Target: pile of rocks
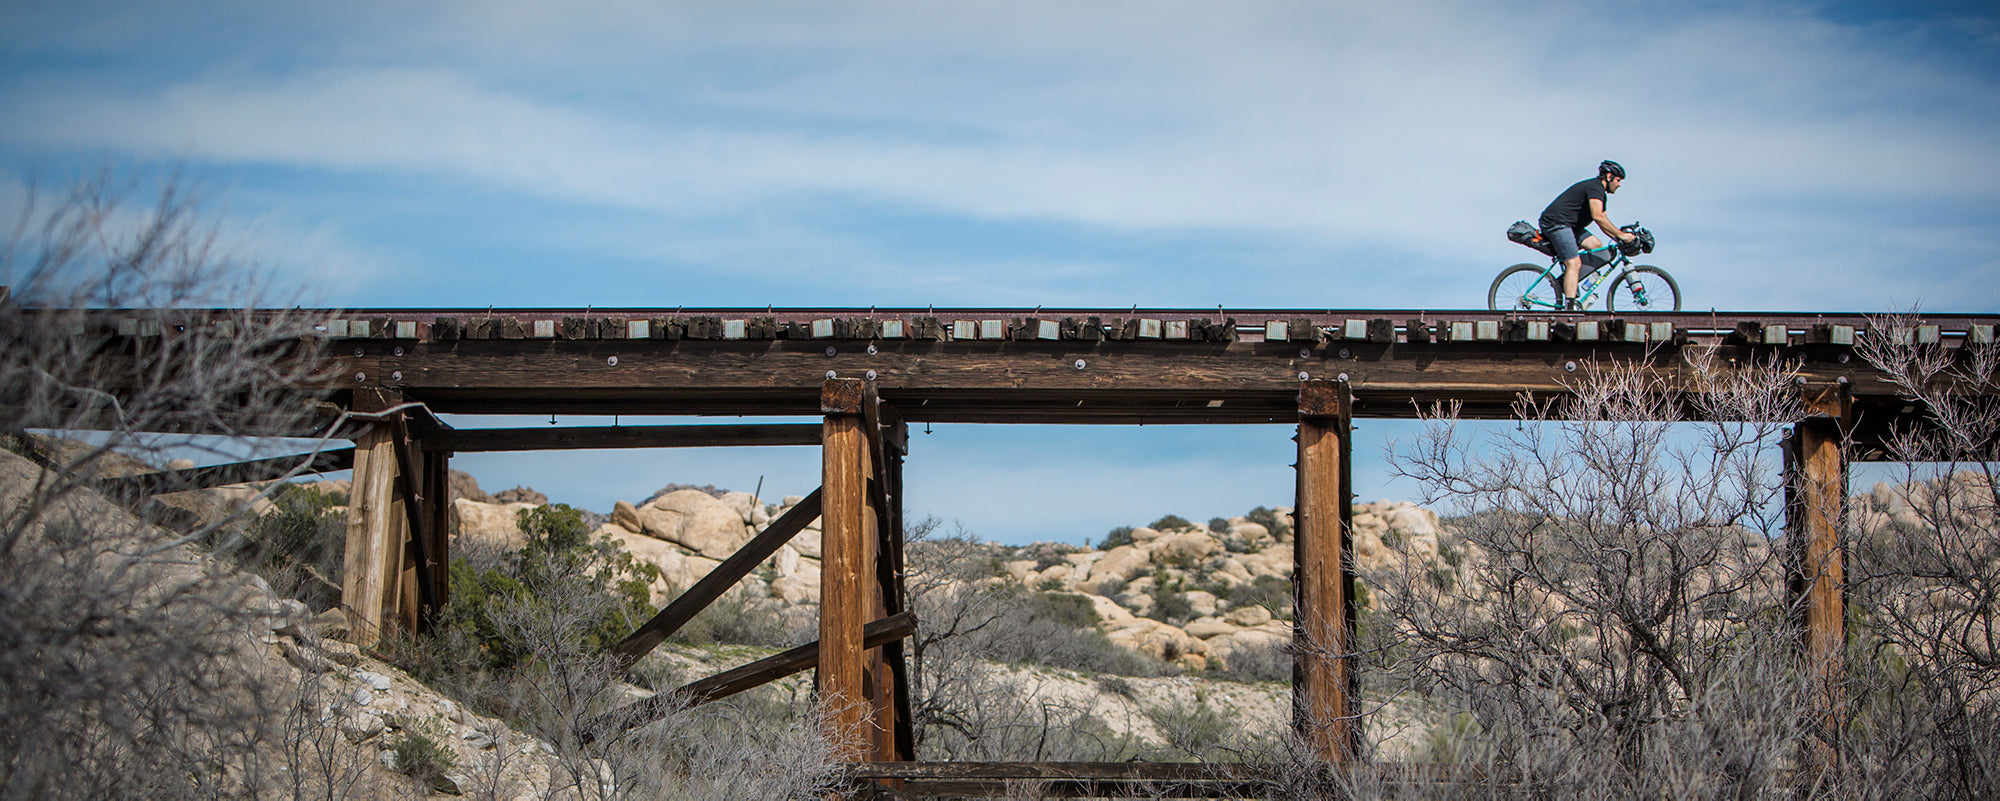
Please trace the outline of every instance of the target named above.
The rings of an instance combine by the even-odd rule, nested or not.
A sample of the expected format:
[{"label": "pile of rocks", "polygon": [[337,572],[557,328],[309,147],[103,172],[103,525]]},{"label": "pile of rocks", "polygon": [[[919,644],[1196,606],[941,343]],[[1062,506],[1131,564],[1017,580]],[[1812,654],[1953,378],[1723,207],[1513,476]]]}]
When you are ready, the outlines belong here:
[{"label": "pile of rocks", "polygon": [[[1289,509],[1281,507],[1262,519],[1279,523],[1271,527],[1238,515],[1216,530],[1192,526],[1169,529],[1135,528],[1129,542],[1106,549],[1042,544],[1023,550],[1046,555],[1003,562],[1004,578],[1038,591],[1079,593],[1091,601],[1106,637],[1123,648],[1192,669],[1226,666],[1234,653],[1280,647],[1291,640],[1289,585],[1294,564]],[[663,577],[655,588],[658,601],[693,584],[802,498],[794,496],[769,505],[747,493],[682,489],[662,494],[638,506],[620,500],[596,534],[616,541],[638,559],[659,567]],[[1436,561],[1443,529],[1436,514],[1410,503],[1385,501],[1355,507],[1354,546],[1357,569],[1366,571],[1413,559]],[[774,599],[803,615],[819,602],[821,532],[817,520],[738,586],[753,597]],[[513,548],[521,543],[515,515],[526,503],[485,503],[464,498],[454,501],[453,513],[459,535]],[[1186,614],[1160,615],[1162,600],[1170,592]],[[1264,593],[1238,593],[1236,589],[1261,585]],[[1255,601],[1233,602],[1232,596],[1252,597]]]}]

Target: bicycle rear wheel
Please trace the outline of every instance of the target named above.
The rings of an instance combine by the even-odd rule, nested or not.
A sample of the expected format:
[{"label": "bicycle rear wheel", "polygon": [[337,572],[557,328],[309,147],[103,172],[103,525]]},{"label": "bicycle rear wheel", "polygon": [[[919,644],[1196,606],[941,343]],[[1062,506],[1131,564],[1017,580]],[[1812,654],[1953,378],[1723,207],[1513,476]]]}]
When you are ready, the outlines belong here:
[{"label": "bicycle rear wheel", "polygon": [[1542,280],[1541,274],[1546,268],[1524,263],[1511,266],[1498,275],[1494,280],[1489,291],[1489,310],[1494,311],[1551,311],[1555,309],[1555,289],[1549,282]]},{"label": "bicycle rear wheel", "polygon": [[1659,268],[1649,265],[1640,265],[1628,269],[1614,280],[1606,297],[1606,307],[1610,312],[1628,311],[1639,312],[1662,311],[1681,311],[1681,300],[1677,284],[1671,276]]}]

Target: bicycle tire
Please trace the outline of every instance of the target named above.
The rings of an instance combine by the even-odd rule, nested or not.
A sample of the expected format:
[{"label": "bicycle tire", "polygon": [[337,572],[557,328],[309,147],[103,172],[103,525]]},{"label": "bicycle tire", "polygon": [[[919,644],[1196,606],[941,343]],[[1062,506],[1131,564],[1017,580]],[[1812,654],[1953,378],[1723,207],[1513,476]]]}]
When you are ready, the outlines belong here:
[{"label": "bicycle tire", "polygon": [[[1662,269],[1651,265],[1639,265],[1627,269],[1614,280],[1606,297],[1606,309],[1611,312],[1629,311],[1634,312],[1667,311],[1679,312],[1681,308],[1681,297],[1676,281]],[[1621,304],[1621,295],[1626,297]]]},{"label": "bicycle tire", "polygon": [[1540,278],[1546,267],[1523,263],[1514,265],[1502,271],[1494,280],[1489,290],[1489,311],[1554,311],[1555,288]]}]

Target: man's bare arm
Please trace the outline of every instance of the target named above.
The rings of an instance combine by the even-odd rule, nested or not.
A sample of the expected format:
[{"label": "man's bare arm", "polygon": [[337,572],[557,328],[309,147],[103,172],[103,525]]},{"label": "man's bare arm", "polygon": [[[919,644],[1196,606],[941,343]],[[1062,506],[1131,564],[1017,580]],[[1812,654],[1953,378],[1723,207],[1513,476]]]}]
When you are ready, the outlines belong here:
[{"label": "man's bare arm", "polygon": [[1634,238],[1634,235],[1621,231],[1615,223],[1607,215],[1602,201],[1593,197],[1588,200],[1589,208],[1594,221],[1602,231],[1620,241],[1628,241]]}]

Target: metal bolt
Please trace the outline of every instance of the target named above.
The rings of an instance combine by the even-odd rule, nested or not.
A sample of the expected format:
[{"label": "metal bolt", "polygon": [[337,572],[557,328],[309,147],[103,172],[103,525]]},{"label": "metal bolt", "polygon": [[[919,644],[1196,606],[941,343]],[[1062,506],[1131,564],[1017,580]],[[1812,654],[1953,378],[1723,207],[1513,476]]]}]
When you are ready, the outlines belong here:
[{"label": "metal bolt", "polygon": [[825,374],[825,378],[830,380],[837,378],[836,372],[832,370],[828,370]]},{"label": "metal bolt", "polygon": [[614,355],[607,358],[606,363],[609,366],[613,366],[615,367],[618,363],[618,357]]},{"label": "metal bolt", "polygon": [[356,347],[354,350],[354,357],[361,357],[365,355],[364,349],[360,347]]},{"label": "metal bolt", "polygon": [[399,382],[403,380],[403,374],[399,371],[393,371],[391,375],[391,380],[394,381]]},{"label": "metal bolt", "polygon": [[1851,384],[1851,379],[1846,376],[1841,376],[1837,378],[1837,382],[1839,385],[1846,386]]},{"label": "metal bolt", "polygon": [[393,351],[393,354],[398,357],[405,356],[405,351],[402,346],[396,346]]},{"label": "metal bolt", "polygon": [[365,373],[361,372],[356,372],[354,381],[358,382],[365,382],[366,378]]},{"label": "metal bolt", "polygon": [[1302,381],[1309,380],[1309,373],[1302,371],[1297,374],[1298,379]]},{"label": "metal bolt", "polygon": [[1800,386],[1804,386],[1808,383],[1806,378],[1803,376],[1796,376],[1794,380],[1796,385]]},{"label": "metal bolt", "polygon": [[1087,365],[1086,361],[1083,359],[1077,359],[1074,363],[1075,369],[1080,370],[1086,369]]},{"label": "metal bolt", "polygon": [[1299,358],[1304,359],[1311,358],[1312,352],[1310,348],[1301,348],[1299,352]]},{"label": "metal bolt", "polygon": [[866,371],[865,376],[866,380],[873,381],[877,379],[878,375],[876,371],[871,369]]},{"label": "metal bolt", "polygon": [[1336,379],[1338,382],[1345,383],[1349,381],[1349,375],[1345,373],[1338,374]]},{"label": "metal bolt", "polygon": [[1577,365],[1575,361],[1567,361],[1564,365],[1565,372],[1574,373],[1577,369]]},{"label": "metal bolt", "polygon": [[832,346],[828,346],[825,350],[825,355],[829,357],[834,357],[837,353],[837,349]]},{"label": "metal bolt", "polygon": [[1339,358],[1345,359],[1351,357],[1351,350],[1345,347],[1339,348],[1338,354]]},{"label": "metal bolt", "polygon": [[1850,355],[1846,353],[1840,353],[1837,358],[1838,362],[1842,364],[1847,364],[1850,360]]},{"label": "metal bolt", "polygon": [[866,353],[870,355],[875,355],[878,353],[878,349],[876,345],[871,342],[866,348]]}]

